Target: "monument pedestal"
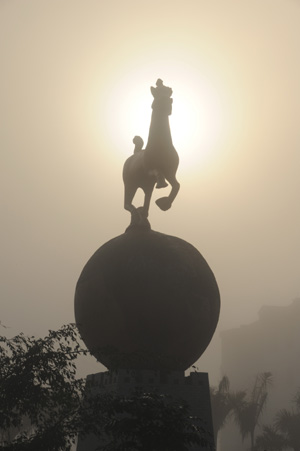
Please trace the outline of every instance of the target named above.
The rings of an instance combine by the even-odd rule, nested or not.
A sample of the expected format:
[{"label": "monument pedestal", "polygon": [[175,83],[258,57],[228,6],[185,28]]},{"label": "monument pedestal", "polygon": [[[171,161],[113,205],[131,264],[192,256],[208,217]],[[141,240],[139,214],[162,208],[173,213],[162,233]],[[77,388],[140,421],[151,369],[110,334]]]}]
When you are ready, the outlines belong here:
[{"label": "monument pedestal", "polygon": [[[200,424],[207,432],[207,439],[212,443],[210,447],[191,446],[189,451],[210,451],[214,449],[213,434],[213,429],[209,388],[208,374],[200,372],[192,372],[189,376],[185,376],[183,371],[138,370],[134,370],[118,369],[120,370],[102,372],[93,374],[87,376],[86,385],[87,390],[91,390],[95,393],[107,393],[112,392],[120,396],[129,396],[137,390],[141,390],[146,393],[156,393],[170,395],[173,400],[183,400],[189,405],[191,416],[202,419]],[[101,439],[89,434],[86,438],[79,437],[77,447],[77,451],[95,451],[101,444]]]}]

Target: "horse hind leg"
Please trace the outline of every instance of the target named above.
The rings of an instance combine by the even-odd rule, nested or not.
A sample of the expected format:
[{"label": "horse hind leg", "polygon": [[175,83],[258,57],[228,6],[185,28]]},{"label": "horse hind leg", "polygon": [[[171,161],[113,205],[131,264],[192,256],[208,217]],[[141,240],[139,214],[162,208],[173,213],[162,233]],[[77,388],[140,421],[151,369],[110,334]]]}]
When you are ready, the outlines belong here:
[{"label": "horse hind leg", "polygon": [[136,208],[132,203],[132,201],[136,193],[138,187],[128,186],[125,185],[124,208],[131,213],[131,221],[129,226],[126,230],[126,231],[133,227],[136,227],[145,226],[150,229],[150,225],[144,212],[144,207],[142,207]]},{"label": "horse hind leg", "polygon": [[174,175],[170,175],[166,176],[167,181],[170,183],[172,188],[170,193],[169,196],[163,197],[160,198],[155,201],[157,205],[161,210],[166,211],[171,208],[173,202],[177,195],[180,188],[180,185],[176,178],[175,173]]},{"label": "horse hind leg", "polygon": [[165,179],[164,175],[159,171],[157,173],[157,178],[156,189],[159,189],[164,188],[168,186],[168,184]]},{"label": "horse hind leg", "polygon": [[130,212],[131,214],[135,212],[136,210],[136,209],[132,203],[134,197],[137,190],[137,187],[131,186],[129,186],[125,184],[124,201],[124,209]]},{"label": "horse hind leg", "polygon": [[153,182],[153,184],[146,189],[143,190],[145,195],[144,199],[143,210],[143,214],[145,218],[147,218],[149,213],[150,202],[151,200],[152,194],[154,187],[155,182]]}]

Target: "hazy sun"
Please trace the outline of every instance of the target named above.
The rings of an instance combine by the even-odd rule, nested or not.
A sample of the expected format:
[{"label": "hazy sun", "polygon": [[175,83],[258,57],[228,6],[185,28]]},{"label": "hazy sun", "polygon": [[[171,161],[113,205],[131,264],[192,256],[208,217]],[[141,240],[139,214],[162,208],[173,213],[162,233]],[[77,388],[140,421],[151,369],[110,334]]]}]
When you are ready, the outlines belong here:
[{"label": "hazy sun", "polygon": [[217,87],[204,78],[178,70],[160,71],[151,66],[151,70],[129,72],[110,88],[110,96],[105,110],[108,138],[113,141],[117,152],[121,152],[123,160],[129,156],[133,148],[132,140],[135,135],[141,136],[146,146],[152,110],[151,106],[153,98],[150,91],[150,86],[155,86],[157,78],[162,78],[166,86],[170,86],[173,90],[173,109],[172,114],[169,118],[173,143],[180,156],[180,166],[182,170],[194,168],[208,160],[214,156],[217,143],[224,127],[225,117]]}]

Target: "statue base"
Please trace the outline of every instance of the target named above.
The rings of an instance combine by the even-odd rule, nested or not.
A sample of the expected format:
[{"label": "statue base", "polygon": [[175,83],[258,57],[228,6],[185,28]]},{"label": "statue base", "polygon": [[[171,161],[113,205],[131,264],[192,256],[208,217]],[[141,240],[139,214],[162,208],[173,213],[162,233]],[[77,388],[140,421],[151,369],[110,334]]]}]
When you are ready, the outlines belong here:
[{"label": "statue base", "polygon": [[[130,396],[135,390],[139,389],[146,393],[159,393],[169,395],[175,400],[183,400],[189,404],[191,416],[196,417],[201,419],[201,425],[207,433],[207,439],[210,443],[209,447],[193,446],[189,447],[189,451],[211,451],[215,449],[211,409],[208,374],[200,372],[192,372],[189,376],[185,376],[183,371],[135,370],[120,369],[113,371],[109,371],[88,375],[86,382],[86,390],[91,390],[95,393],[107,393],[111,392],[121,396]],[[103,444],[100,438],[92,434],[83,438],[79,436],[77,447],[77,451],[94,451]]]}]

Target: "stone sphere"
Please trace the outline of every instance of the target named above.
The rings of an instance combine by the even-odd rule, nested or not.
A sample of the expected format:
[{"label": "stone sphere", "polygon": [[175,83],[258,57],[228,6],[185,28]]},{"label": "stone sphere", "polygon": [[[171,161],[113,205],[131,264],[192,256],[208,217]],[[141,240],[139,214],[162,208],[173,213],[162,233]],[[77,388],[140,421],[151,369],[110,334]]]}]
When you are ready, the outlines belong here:
[{"label": "stone sphere", "polygon": [[196,248],[182,239],[153,231],[134,228],[108,242],[99,248],[86,264],[78,280],[75,295],[75,318],[82,338],[90,352],[109,369],[122,368],[173,370],[186,370],[202,355],[212,338],[218,321],[220,308],[220,296],[215,278],[208,264]]}]

